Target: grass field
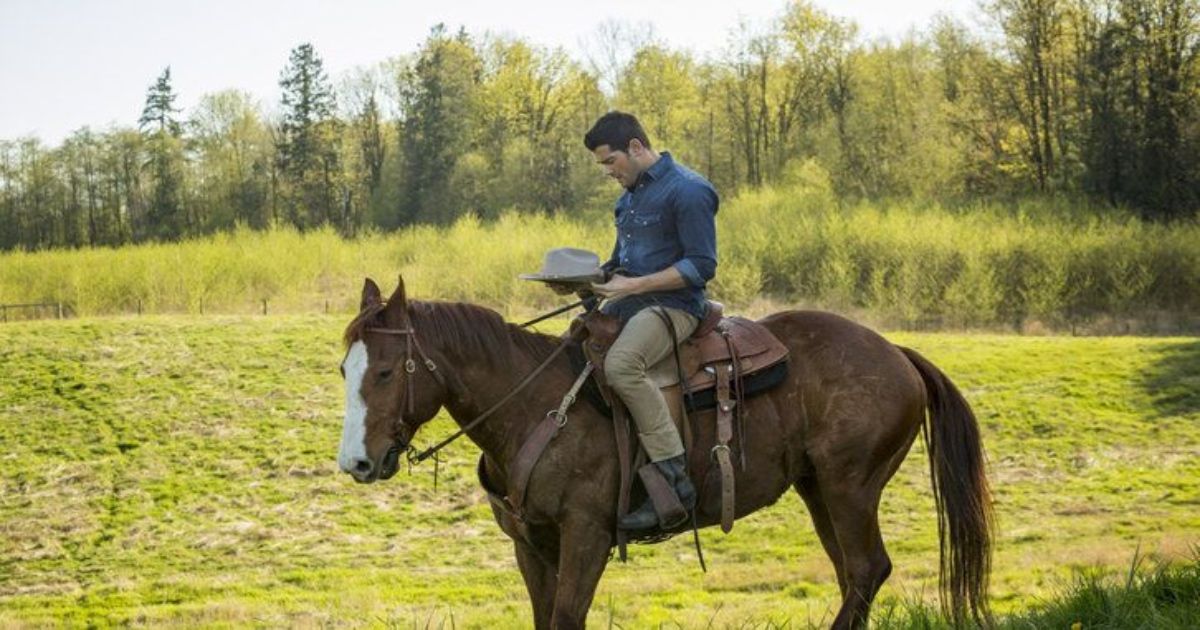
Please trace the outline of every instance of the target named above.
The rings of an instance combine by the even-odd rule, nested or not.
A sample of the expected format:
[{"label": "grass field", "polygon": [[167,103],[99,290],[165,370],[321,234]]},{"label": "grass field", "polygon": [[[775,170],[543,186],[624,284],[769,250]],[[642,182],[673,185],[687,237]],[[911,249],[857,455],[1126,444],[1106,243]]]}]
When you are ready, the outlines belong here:
[{"label": "grass field", "polygon": [[[472,474],[477,449],[457,442],[442,465],[436,489],[430,466],[373,486],[354,485],[334,464],[341,423],[340,336],[346,316],[214,317],[177,316],[18,323],[0,327],[0,627],[78,624],[453,627],[527,627],[532,618],[507,540],[496,527]],[[1017,616],[1044,604],[1082,568],[1127,569],[1135,553],[1187,559],[1200,537],[1200,338],[1078,338],[896,333],[889,338],[920,350],[952,377],[972,403],[982,422],[999,523],[992,594],[997,613]],[[837,604],[833,573],[799,499],[788,495],[774,507],[739,522],[732,533],[702,532],[710,572],[702,575],[685,536],[654,546],[632,547],[630,564],[610,564],[589,620],[596,627],[801,627],[829,622]],[[936,589],[936,530],[926,459],[918,447],[885,493],[882,522],[896,571],[881,593],[880,614],[915,601],[931,601]],[[448,420],[438,419],[416,441],[426,444],[450,431]]]}]

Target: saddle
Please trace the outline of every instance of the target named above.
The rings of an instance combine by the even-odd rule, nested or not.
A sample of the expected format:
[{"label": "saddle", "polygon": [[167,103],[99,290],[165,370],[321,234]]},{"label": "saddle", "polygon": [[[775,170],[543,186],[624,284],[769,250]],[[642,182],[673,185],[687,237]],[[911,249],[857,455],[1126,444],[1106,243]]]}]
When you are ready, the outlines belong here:
[{"label": "saddle", "polygon": [[[736,434],[741,466],[745,469],[744,430],[744,398],[779,384],[786,375],[788,350],[765,326],[741,317],[724,317],[722,304],[709,302],[705,317],[690,337],[678,346],[678,351],[648,369],[649,378],[662,390],[688,452],[692,477],[707,481],[708,464],[715,459],[720,471],[720,520],[723,531],[731,531],[735,514],[734,469],[730,445]],[[618,508],[618,518],[628,510],[634,470],[642,478],[647,492],[664,521],[677,520],[684,510],[672,492],[655,491],[656,483],[645,482],[647,476],[655,474],[654,465],[646,464],[643,450],[631,458],[633,447],[630,443],[636,433],[629,430],[629,418],[620,401],[604,383],[603,369],[595,369],[592,375],[607,406],[612,409],[616,429],[618,454],[621,461],[621,491]],[[571,326],[574,333],[581,325],[587,329],[582,345],[589,364],[603,367],[607,351],[620,334],[623,324],[614,317],[593,311],[578,318]],[[702,452],[693,449],[692,426],[687,413],[716,407],[716,443]],[[703,500],[708,483],[695,483],[701,494],[701,507],[712,502]],[[617,537],[624,558],[623,532]]]}]

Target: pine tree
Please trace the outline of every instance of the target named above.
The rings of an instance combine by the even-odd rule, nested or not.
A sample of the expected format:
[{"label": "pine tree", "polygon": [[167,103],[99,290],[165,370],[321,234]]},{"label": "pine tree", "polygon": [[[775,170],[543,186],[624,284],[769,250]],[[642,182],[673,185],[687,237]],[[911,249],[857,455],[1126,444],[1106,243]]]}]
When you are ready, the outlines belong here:
[{"label": "pine tree", "polygon": [[174,107],[175,95],[172,84],[169,65],[148,89],[144,109],[139,121],[139,127],[148,140],[149,159],[146,165],[150,170],[152,190],[151,198],[145,222],[135,232],[135,238],[154,238],[170,240],[181,237],[186,233],[187,223],[183,207],[183,170],[182,126],[175,117],[179,110]]},{"label": "pine tree", "polygon": [[294,48],[280,79],[284,112],[280,127],[279,166],[286,187],[285,196],[289,219],[300,228],[327,223],[338,223],[337,192],[342,178],[337,149],[338,122],[334,116],[334,95],[320,58],[309,43]]}]

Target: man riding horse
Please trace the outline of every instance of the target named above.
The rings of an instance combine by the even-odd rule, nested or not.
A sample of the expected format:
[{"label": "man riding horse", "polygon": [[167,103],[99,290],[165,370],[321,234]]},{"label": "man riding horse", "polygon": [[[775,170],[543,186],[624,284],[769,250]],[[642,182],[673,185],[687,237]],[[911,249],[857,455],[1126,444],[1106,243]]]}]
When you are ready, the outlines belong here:
[{"label": "man riding horse", "polygon": [[[662,393],[649,379],[646,370],[671,354],[675,344],[687,338],[696,328],[706,311],[705,285],[714,277],[716,266],[715,216],[720,201],[714,188],[706,179],[675,161],[669,152],[656,152],[639,122],[632,114],[613,111],[602,116],[586,134],[583,142],[609,174],[625,188],[615,207],[616,238],[611,257],[601,268],[612,275],[604,284],[592,284],[592,291],[606,299],[600,310],[621,320],[625,326],[608,352],[603,371],[608,383],[632,414],[644,449],[689,512],[696,503],[696,491],[687,473],[683,445]],[[622,530],[641,530],[677,524],[661,523],[650,499],[618,522]],[[673,331],[669,330],[663,315],[672,323]]]},{"label": "man riding horse", "polygon": [[[617,238],[603,283],[595,254],[580,285],[607,299],[600,309],[627,324],[602,361],[610,385],[631,411],[652,465],[638,469],[642,478],[691,506],[694,526],[731,528],[733,520],[774,504],[789,488],[800,495],[837,577],[842,600],[833,628],[864,628],[873,599],[893,569],[877,514],[882,494],[919,434],[923,434],[938,521],[940,591],[955,626],[989,620],[987,590],[992,543],[991,501],[980,428],[971,407],[952,381],[927,358],[837,314],[788,309],[752,322],[730,317],[716,340],[729,351],[713,362],[702,338],[687,345],[704,359],[691,374],[712,374],[717,401],[736,402],[698,410],[690,421],[694,472],[706,490],[700,499],[684,472],[683,448],[659,391],[646,382],[646,369],[672,353],[671,327],[677,340],[689,337],[705,313],[703,286],[714,276],[716,194],[706,181],[653,149],[632,115],[613,113],[600,118],[584,142],[625,190],[616,207]],[[478,305],[408,300],[402,277],[388,300],[370,278],[364,283],[360,311],[344,331],[346,413],[337,463],[358,482],[370,483],[395,476],[403,453],[420,462],[464,434],[482,451],[477,471],[499,527],[511,538],[538,628],[582,628],[612,549],[622,544],[621,528],[653,532],[683,526],[661,523],[651,503],[622,518],[628,454],[616,423],[606,421],[598,405],[571,405],[582,381],[568,354],[573,340],[531,332]],[[789,359],[783,381],[756,394],[751,387],[732,386],[730,376],[754,355],[735,352],[737,331],[758,326],[764,336],[779,341]],[[460,430],[414,456],[412,440],[444,408]],[[731,431],[731,408],[751,419]],[[735,483],[730,451],[739,454]],[[641,471],[661,471],[666,481]]]}]

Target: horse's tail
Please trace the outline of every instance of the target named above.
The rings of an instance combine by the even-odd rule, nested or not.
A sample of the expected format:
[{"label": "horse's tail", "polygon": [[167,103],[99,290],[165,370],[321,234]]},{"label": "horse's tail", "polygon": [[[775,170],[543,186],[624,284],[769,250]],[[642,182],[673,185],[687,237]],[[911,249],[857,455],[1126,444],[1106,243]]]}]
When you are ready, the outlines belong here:
[{"label": "horse's tail", "polygon": [[984,468],[984,457],[978,424],[970,406],[949,378],[934,365],[914,350],[900,347],[920,374],[926,388],[928,413],[922,432],[930,462],[932,484],[937,507],[940,551],[940,589],[943,595],[943,609],[949,596],[949,614],[957,625],[965,622],[968,611],[973,622],[982,625],[991,623],[987,597],[991,558],[992,516],[990,492]]}]

